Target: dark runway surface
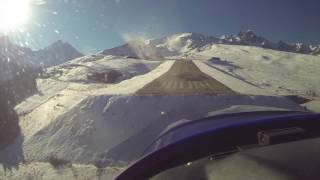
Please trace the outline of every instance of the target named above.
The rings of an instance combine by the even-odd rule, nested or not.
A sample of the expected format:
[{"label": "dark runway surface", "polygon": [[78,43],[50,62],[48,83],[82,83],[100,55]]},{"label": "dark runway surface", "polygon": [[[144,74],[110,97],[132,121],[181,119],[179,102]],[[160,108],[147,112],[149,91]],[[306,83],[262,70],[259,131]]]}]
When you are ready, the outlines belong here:
[{"label": "dark runway surface", "polygon": [[222,94],[228,95],[237,94],[229,88],[223,84],[206,74],[200,71],[200,70],[192,61],[182,60],[176,60],[172,67],[164,74],[145,86],[136,93],[142,95],[215,95]]}]

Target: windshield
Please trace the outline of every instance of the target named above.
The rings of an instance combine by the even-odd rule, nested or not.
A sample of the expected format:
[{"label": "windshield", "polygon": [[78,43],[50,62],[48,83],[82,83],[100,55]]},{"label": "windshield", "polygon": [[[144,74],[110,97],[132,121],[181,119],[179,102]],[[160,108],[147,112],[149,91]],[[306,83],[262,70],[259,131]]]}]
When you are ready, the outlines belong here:
[{"label": "windshield", "polygon": [[[189,123],[206,117],[243,112],[289,111],[300,112],[320,112],[320,25],[318,21],[320,14],[318,1],[266,0],[261,1],[247,0],[204,0],[198,1],[180,0],[24,0],[0,0],[0,179],[23,179],[27,176],[33,179],[42,179],[45,175],[57,179],[112,179],[130,164],[143,156],[150,145],[162,134],[178,124]],[[55,171],[62,168],[63,172]]]}]

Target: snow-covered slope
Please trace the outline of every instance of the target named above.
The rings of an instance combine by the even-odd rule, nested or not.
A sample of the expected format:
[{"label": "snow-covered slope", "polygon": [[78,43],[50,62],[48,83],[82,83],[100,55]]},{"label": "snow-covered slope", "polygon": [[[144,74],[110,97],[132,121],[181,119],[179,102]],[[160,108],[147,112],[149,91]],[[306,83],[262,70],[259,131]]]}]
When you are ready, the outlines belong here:
[{"label": "snow-covered slope", "polygon": [[[164,128],[171,123],[183,119],[193,120],[205,116],[207,112],[225,109],[235,105],[249,105],[262,107],[295,110],[303,110],[303,108],[286,98],[274,96],[272,89],[268,89],[255,83],[252,79],[246,80],[223,72],[225,67],[217,67],[216,72],[211,73],[201,66],[211,67],[210,61],[206,61],[205,54],[189,51],[189,57],[204,58],[196,62],[202,71],[214,77],[220,77],[220,81],[224,83],[232,89],[242,94],[233,96],[136,96],[135,92],[162,74],[168,71],[174,61],[169,60],[159,65],[160,61],[154,61],[99,55],[83,57],[52,68],[63,72],[57,75],[50,76],[46,79],[39,80],[39,88],[42,95],[36,95],[15,107],[21,118],[20,123],[24,137],[23,148],[26,159],[43,160],[52,153],[56,153],[65,158],[79,162],[92,162],[116,146],[142,130],[149,125],[157,121],[164,123],[158,126]],[[96,82],[92,83],[79,75],[93,70],[99,71],[103,68],[115,68],[125,74],[133,70],[134,76],[114,84],[107,84]],[[225,83],[223,76],[230,76],[239,82]],[[151,68],[146,71],[142,68],[134,68],[138,64],[143,64]],[[242,85],[248,88],[242,90]],[[254,88],[261,89],[255,92]],[[206,53],[210,53],[209,49]]]},{"label": "snow-covered slope", "polygon": [[223,45],[212,45],[201,51],[193,51],[188,54],[190,58],[205,60],[206,64],[225,74],[254,85],[255,86],[268,90],[274,94],[297,94],[314,97],[319,97],[320,93],[320,82],[318,77],[320,76],[320,57],[318,56],[284,52],[254,47],[245,46]]},{"label": "snow-covered slope", "polygon": [[[24,143],[24,155],[29,159],[43,160],[51,154],[56,153],[60,156],[71,160],[84,163],[93,161],[100,158],[99,156],[138,133],[151,124],[157,122],[159,129],[153,132],[157,132],[174,122],[183,119],[195,120],[204,116],[210,111],[221,110],[232,106],[236,101],[238,105],[252,105],[264,107],[272,107],[282,109],[301,110],[303,109],[286,99],[269,96],[258,96],[254,97],[248,96],[192,96],[188,97],[182,96],[133,96],[129,95],[123,96],[94,95],[80,100],[69,108],[65,101],[67,97],[45,104],[46,108],[57,108],[56,112],[61,115],[49,115],[50,111],[41,108],[41,113],[45,113],[46,115],[37,114],[38,118],[32,120],[37,122],[31,122],[30,118],[36,118],[34,112],[21,121],[21,126],[28,131],[23,131],[25,136]],[[142,148],[147,144],[141,138],[141,144],[135,145]],[[62,114],[58,113],[67,108],[70,109]],[[55,103],[64,103],[59,106]],[[39,125],[44,122],[47,125]],[[125,152],[122,156],[126,156]],[[112,160],[117,162],[117,159]],[[49,116],[55,116],[54,118]]]},{"label": "snow-covered slope", "polygon": [[[320,56],[280,51],[260,47],[262,42],[267,40],[259,37],[253,38],[249,32],[241,37],[225,37],[217,38],[191,33],[183,33],[163,38],[144,41],[133,41],[122,46],[106,50],[98,54],[77,58],[59,65],[48,68],[41,78],[37,79],[38,93],[19,104],[15,108],[20,120],[20,126],[24,139],[15,143],[5,151],[0,151],[1,155],[11,152],[10,156],[21,157],[28,160],[45,160],[51,153],[78,163],[91,163],[96,160],[106,160],[112,164],[118,164],[119,156],[128,157],[134,152],[140,152],[157,134],[175,122],[195,120],[202,117],[223,112],[229,112],[235,109],[245,110],[287,110],[304,111],[305,108],[283,96],[288,95],[295,95],[315,100],[319,99],[320,91],[320,71]],[[137,92],[163,75],[170,71],[176,61],[192,61],[200,71],[213,78],[234,91],[234,95],[163,95],[137,94]],[[108,82],[106,78],[112,70],[122,74],[113,82]],[[134,137],[147,137],[142,142],[134,141],[136,145],[126,144]],[[15,153],[10,151],[14,146],[21,151]],[[242,42],[235,45],[233,41]]]},{"label": "snow-covered slope", "polygon": [[[21,101],[37,92],[36,79],[42,71],[42,66],[48,66],[55,62],[58,63],[58,61],[63,62],[67,60],[66,58],[78,57],[81,54],[74,54],[75,50],[69,45],[61,42],[53,44],[52,46],[40,51],[33,51],[29,48],[20,46],[15,44],[10,41],[9,37],[5,36],[0,37],[0,146],[13,141],[15,136],[19,133],[20,129],[16,112],[14,110],[14,106]],[[43,59],[40,55],[47,57],[47,64],[39,63]],[[49,56],[57,53],[61,54],[58,56]]]},{"label": "snow-covered slope", "polygon": [[[281,41],[276,45],[264,38],[256,35],[251,31],[246,32],[242,32],[237,36],[223,36],[218,38],[192,33],[182,33],[158,39],[139,41],[133,41],[120,47],[106,50],[101,53],[106,55],[127,56],[138,58],[161,59],[180,59],[201,60],[206,61],[206,64],[212,67],[211,71],[219,71],[227,78],[235,78],[248,84],[267,89],[276,94],[300,94],[308,96],[319,96],[320,90],[320,83],[318,79],[320,66],[320,60],[319,56],[303,54],[304,44],[297,44],[297,50],[289,49],[289,45]],[[277,49],[302,53],[294,53],[275,50]],[[315,46],[313,51],[315,54],[318,50]],[[228,83],[229,81],[223,82]]]},{"label": "snow-covered slope", "polygon": [[115,167],[110,167],[102,169],[98,169],[92,165],[74,164],[70,167],[54,168],[51,164],[43,162],[33,162],[29,163],[20,164],[18,169],[14,169],[16,168],[10,169],[0,169],[0,176],[2,180],[57,180],[55,179],[64,180],[89,180],[87,179],[94,180],[98,180],[102,179],[111,180],[123,170],[123,169]]},{"label": "snow-covered slope", "polygon": [[[319,94],[319,88],[320,84],[318,80],[319,64],[320,59],[319,56],[300,54],[305,52],[312,53],[317,53],[318,47],[307,46],[315,51],[304,50],[307,45],[299,44],[295,44],[296,47],[289,47],[290,45],[283,42],[277,44],[273,43],[262,37],[257,36],[252,31],[240,32],[238,36],[223,36],[218,38],[192,33],[182,33],[162,38],[142,41],[133,41],[118,48],[109,49],[102,52],[104,54],[123,56],[132,56],[137,58],[141,57],[155,59],[163,58],[168,59],[180,59],[203,60],[208,60],[207,64],[214,67],[228,75],[247,81],[257,86],[279,92],[296,93],[311,95]],[[291,52],[283,52],[285,51],[293,51]],[[299,53],[291,53],[293,52],[301,52]]]},{"label": "snow-covered slope", "polygon": [[112,56],[91,55],[78,58],[73,60],[57,66],[47,69],[47,73],[50,77],[54,76],[54,79],[61,81],[69,82],[90,83],[97,83],[97,80],[91,80],[87,75],[107,72],[111,70],[115,70],[121,73],[123,75],[116,81],[120,81],[134,77],[134,76],[144,74],[150,71],[159,65],[162,61],[150,61],[137,59],[123,58],[116,57]]},{"label": "snow-covered slope", "polygon": [[[92,121],[88,119],[84,120],[84,125],[80,119],[77,124],[81,126],[77,128],[73,124],[75,123],[76,117],[70,119],[70,122],[65,122],[63,117],[62,121],[58,120],[61,117],[70,116],[74,116],[72,112],[86,107],[98,100],[102,103],[106,101],[107,93],[111,99],[113,94],[133,94],[136,90],[141,88],[146,84],[162,74],[168,70],[172,63],[170,62],[165,62],[152,71],[146,74],[144,68],[135,69],[131,67],[131,69],[137,71],[138,74],[144,74],[121,82],[117,84],[86,84],[69,81],[60,81],[53,78],[39,80],[39,94],[33,96],[17,106],[16,109],[20,117],[21,126],[24,137],[23,147],[26,158],[37,159],[45,159],[49,154],[47,153],[57,152],[65,157],[69,156],[73,160],[77,160],[81,162],[91,162],[98,156],[99,152],[104,152],[104,148],[101,147],[99,151],[96,151],[93,146],[81,147],[81,141],[75,140],[86,136],[91,139],[96,139],[95,142],[91,142],[95,147],[100,145],[105,146],[110,146],[110,141],[103,143],[98,141],[105,136],[103,128],[106,126],[101,118],[101,125],[96,124],[98,119],[93,117]],[[47,136],[54,137],[52,132],[57,130],[63,133],[55,136],[61,140],[62,136],[65,136],[65,144],[61,142],[59,146],[65,150],[59,151],[56,146],[58,142],[52,139],[53,146],[51,150],[44,148],[40,144],[44,143],[49,148],[48,141],[42,138],[38,139],[39,134],[44,133],[43,137]],[[106,68],[112,66],[116,67],[123,71],[130,68],[130,64],[120,65],[131,59],[116,60],[108,59],[104,63]],[[69,138],[70,134],[61,129],[59,130],[54,128],[49,134],[43,129],[55,127],[56,122],[66,128],[70,123],[70,127],[78,132],[68,130],[74,138]],[[146,62],[132,59],[132,66],[143,64],[149,65],[150,68],[155,68],[159,62]],[[133,107],[140,106],[145,111],[145,105],[135,104],[127,114],[131,117],[136,111]],[[96,61],[90,60],[89,62],[97,67],[101,68],[104,66],[97,66],[102,61]],[[92,130],[97,125],[102,128],[96,133],[91,136]],[[121,116],[120,105],[115,108],[116,113]],[[88,60],[88,58],[77,59],[76,62]],[[90,99],[94,96],[98,96],[93,101]],[[36,138],[38,143],[38,145],[34,144]],[[122,100],[120,104],[126,102]],[[42,155],[38,154],[42,150]],[[77,152],[75,154],[71,152]],[[138,114],[143,115],[143,113]]]}]

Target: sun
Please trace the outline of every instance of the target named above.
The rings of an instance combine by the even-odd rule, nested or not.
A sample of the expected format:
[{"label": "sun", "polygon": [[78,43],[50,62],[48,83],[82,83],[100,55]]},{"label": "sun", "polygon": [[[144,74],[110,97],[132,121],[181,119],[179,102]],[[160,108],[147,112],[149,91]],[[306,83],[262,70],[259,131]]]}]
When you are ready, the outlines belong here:
[{"label": "sun", "polygon": [[0,31],[14,31],[16,30],[27,23],[29,19],[30,15],[30,0],[0,0]]}]

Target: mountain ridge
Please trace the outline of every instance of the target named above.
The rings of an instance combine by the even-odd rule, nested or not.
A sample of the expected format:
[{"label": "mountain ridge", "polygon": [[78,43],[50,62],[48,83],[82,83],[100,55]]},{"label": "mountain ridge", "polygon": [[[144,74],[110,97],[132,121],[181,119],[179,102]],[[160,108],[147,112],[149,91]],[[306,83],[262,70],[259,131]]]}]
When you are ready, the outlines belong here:
[{"label": "mountain ridge", "polygon": [[59,40],[46,47],[37,51],[36,50],[36,54],[38,61],[46,66],[52,66],[57,65],[76,58],[83,56],[83,54],[81,53],[70,44],[70,43],[62,41],[63,40]]},{"label": "mountain ridge", "polygon": [[83,56],[83,54],[73,47],[70,43],[60,40],[56,41],[42,49],[38,50],[32,50],[31,48],[27,47],[20,46],[10,41],[10,38],[7,36],[0,36],[0,58],[1,60],[10,58],[9,59],[13,60],[17,57],[21,56],[22,60],[30,65],[37,66],[52,66],[57,65],[70,60]]},{"label": "mountain ridge", "polygon": [[175,55],[179,52],[184,52],[196,49],[200,49],[207,46],[216,44],[235,45],[239,45],[259,47],[263,48],[276,50],[280,51],[304,54],[316,55],[320,55],[320,45],[311,45],[303,43],[288,43],[283,41],[273,42],[261,36],[256,35],[256,33],[250,30],[244,32],[240,32],[236,35],[223,35],[219,37],[211,36],[198,33],[180,33],[158,38],[146,40],[137,40],[128,42],[120,46],[102,51],[102,54],[107,55],[127,56],[132,57],[139,57],[143,58],[155,56],[156,57],[162,57],[163,54],[170,55]]},{"label": "mountain ridge", "polygon": [[64,63],[64,62],[83,56],[83,54],[76,50],[73,46],[66,42],[60,41],[62,40],[57,41],[50,45],[42,49],[35,51],[27,47],[23,47],[11,42],[9,36],[1,36],[0,39],[0,82],[6,81],[11,79],[26,71],[32,70],[33,71],[39,71],[41,68],[48,67]]}]

